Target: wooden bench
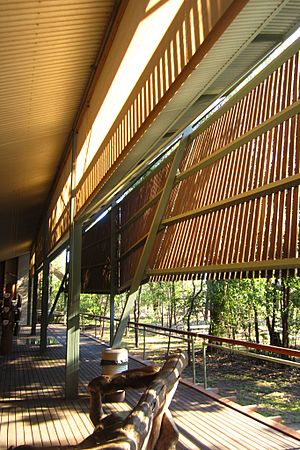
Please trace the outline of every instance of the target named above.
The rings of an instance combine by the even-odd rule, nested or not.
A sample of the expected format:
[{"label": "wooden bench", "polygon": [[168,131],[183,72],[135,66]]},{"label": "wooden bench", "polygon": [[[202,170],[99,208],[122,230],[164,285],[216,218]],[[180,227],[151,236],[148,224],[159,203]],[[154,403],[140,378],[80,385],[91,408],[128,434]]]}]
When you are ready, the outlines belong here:
[{"label": "wooden bench", "polygon": [[[187,363],[187,355],[181,351],[169,356],[161,369],[156,366],[148,366],[138,369],[129,370],[113,376],[100,376],[94,379],[89,383],[90,401],[90,418],[95,427],[94,432],[78,445],[41,447],[21,446],[12,448],[21,450],[38,449],[86,449],[109,450],[175,450],[179,434],[169,410],[169,406],[177,387],[181,374]],[[130,387],[145,390],[135,408],[129,413],[113,413],[103,418],[103,396]]]}]

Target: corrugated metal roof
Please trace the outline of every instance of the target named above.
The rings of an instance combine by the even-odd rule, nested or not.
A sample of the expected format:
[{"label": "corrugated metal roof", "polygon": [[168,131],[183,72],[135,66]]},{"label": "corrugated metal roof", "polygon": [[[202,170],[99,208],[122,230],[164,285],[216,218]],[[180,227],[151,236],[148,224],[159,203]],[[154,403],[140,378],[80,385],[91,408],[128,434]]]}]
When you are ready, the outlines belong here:
[{"label": "corrugated metal roof", "polygon": [[[11,234],[12,223],[10,219],[14,217],[14,235],[12,239],[23,242],[23,249],[16,248],[17,253],[27,250],[28,244],[53,180],[70,131],[99,50],[106,33],[115,4],[114,0],[32,0],[1,1],[0,8],[0,59],[1,63],[0,80],[0,159],[0,202],[1,206],[0,221],[1,236],[6,236],[5,240],[0,240],[0,260],[6,258],[6,248],[9,244],[7,236]],[[31,223],[27,230],[23,227],[25,216]]]},{"label": "corrugated metal roof", "polygon": [[299,26],[300,18],[300,5],[299,0],[291,0],[285,4],[282,8],[279,14],[274,17],[267,26],[264,31],[264,33],[273,34],[281,34],[284,36],[294,26]]}]

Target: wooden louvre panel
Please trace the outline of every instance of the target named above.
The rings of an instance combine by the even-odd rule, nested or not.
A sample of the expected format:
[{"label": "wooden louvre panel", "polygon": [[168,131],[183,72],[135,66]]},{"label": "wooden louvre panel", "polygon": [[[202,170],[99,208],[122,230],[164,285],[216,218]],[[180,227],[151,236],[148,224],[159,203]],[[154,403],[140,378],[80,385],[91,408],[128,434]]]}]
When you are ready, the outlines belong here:
[{"label": "wooden louvre panel", "polygon": [[56,185],[54,188],[53,193],[49,207],[48,229],[49,239],[49,249],[52,250],[70,229],[70,208],[71,186],[71,177],[70,173],[71,161],[71,150],[65,162]]},{"label": "wooden louvre panel", "polygon": [[[203,59],[203,52],[208,52],[215,36],[217,35],[244,5],[246,1],[233,2],[233,0],[225,0],[214,2],[214,7],[205,7],[205,14],[203,10],[204,4],[196,0],[182,1],[174,20],[168,26],[158,46],[154,51],[132,91],[128,92],[128,96],[110,129],[77,187],[76,200],[76,216],[95,192],[99,190],[142,135],[175,93],[190,72],[197,57]],[[146,19],[143,12],[140,18],[140,27]],[[123,37],[126,39],[127,31],[131,28],[127,28]],[[136,7],[135,14],[141,9]],[[220,19],[225,16],[224,22]],[[121,57],[117,53],[116,58]]]},{"label": "wooden louvre panel", "polygon": [[47,235],[45,232],[45,224],[44,221],[39,231],[35,244],[35,267],[37,268],[43,263],[46,253],[46,245]]},{"label": "wooden louvre panel", "polygon": [[298,100],[299,92],[299,55],[297,52],[293,57],[288,60],[254,89],[246,95],[202,133],[197,136],[191,146],[193,151],[188,150],[185,155],[181,164],[180,171],[183,172],[211,155],[221,148],[225,146],[280,112]]},{"label": "wooden louvre panel", "polygon": [[[171,194],[162,224],[165,228],[158,235],[152,252],[148,274],[155,280],[175,279],[178,275],[191,277],[196,275],[217,278],[227,278],[262,275],[293,275],[299,264],[299,192],[300,176],[299,172],[300,142],[298,106],[299,96],[299,57],[297,53],[193,140],[187,149],[182,162],[179,176]],[[238,145],[245,136],[249,136],[242,145]],[[263,130],[254,134],[250,134],[257,129]]]},{"label": "wooden louvre panel", "polygon": [[82,241],[82,254],[81,271],[82,275],[81,282],[81,292],[86,293],[110,293],[111,267],[111,213],[108,213],[104,218],[95,225],[90,230],[83,234]]},{"label": "wooden louvre panel", "polygon": [[131,284],[133,278],[141,256],[143,248],[142,243],[133,250],[122,257],[120,261],[120,281],[119,292],[122,292],[129,288]]},{"label": "wooden louvre panel", "polygon": [[151,173],[126,196],[120,204],[120,211],[119,215],[120,219],[120,274],[121,288],[129,283],[133,276],[148,232],[154,216],[161,191],[166,181],[170,169],[171,157],[165,159],[158,169],[154,169]]},{"label": "wooden louvre panel", "polygon": [[53,249],[69,230],[70,228],[70,202],[69,202],[64,210],[55,227],[51,233],[50,237],[49,250]]}]

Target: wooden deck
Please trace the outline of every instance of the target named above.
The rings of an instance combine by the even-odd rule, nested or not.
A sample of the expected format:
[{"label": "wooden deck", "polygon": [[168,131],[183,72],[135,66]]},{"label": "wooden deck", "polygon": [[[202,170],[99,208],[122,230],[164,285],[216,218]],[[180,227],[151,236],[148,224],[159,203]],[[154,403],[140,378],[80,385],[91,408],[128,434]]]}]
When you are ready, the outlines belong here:
[{"label": "wooden deck", "polygon": [[[80,386],[80,395],[77,401],[67,401],[63,399],[64,391],[64,362],[65,340],[63,327],[52,327],[49,335],[55,337],[58,343],[50,345],[46,355],[40,356],[38,345],[27,335],[23,334],[15,345],[13,354],[9,357],[0,357],[0,389],[1,401],[0,450],[5,449],[11,445],[30,444],[41,445],[74,444],[84,439],[93,429],[88,417],[88,400],[86,386],[91,379],[99,374],[101,345],[87,336],[81,335]],[[300,440],[294,439],[207,396],[181,383],[178,388],[171,407],[172,411],[181,434],[178,449],[197,450],[201,449],[238,450],[244,449],[255,450],[300,449]],[[137,401],[139,394],[131,391],[126,395],[126,402],[106,405],[107,410],[126,410]],[[138,363],[130,361],[131,366]]]}]

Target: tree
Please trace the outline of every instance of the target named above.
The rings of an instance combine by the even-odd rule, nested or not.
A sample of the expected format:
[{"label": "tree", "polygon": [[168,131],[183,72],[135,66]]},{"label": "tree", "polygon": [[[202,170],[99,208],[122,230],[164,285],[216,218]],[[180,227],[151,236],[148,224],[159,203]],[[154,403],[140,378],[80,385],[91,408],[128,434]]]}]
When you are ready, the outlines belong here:
[{"label": "tree", "polygon": [[215,335],[222,336],[225,332],[223,319],[225,300],[225,284],[223,280],[207,280],[207,297],[209,305],[210,318],[209,335]]}]

